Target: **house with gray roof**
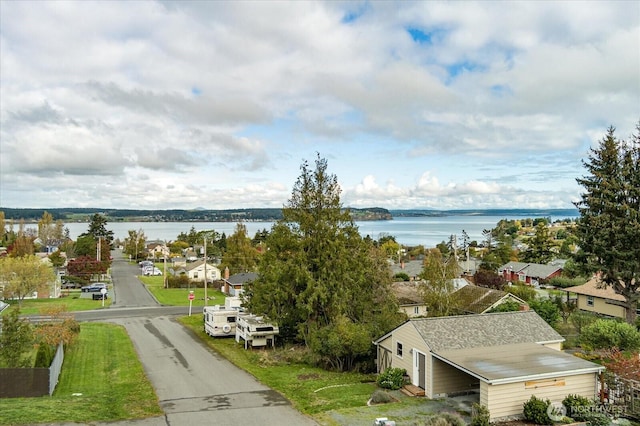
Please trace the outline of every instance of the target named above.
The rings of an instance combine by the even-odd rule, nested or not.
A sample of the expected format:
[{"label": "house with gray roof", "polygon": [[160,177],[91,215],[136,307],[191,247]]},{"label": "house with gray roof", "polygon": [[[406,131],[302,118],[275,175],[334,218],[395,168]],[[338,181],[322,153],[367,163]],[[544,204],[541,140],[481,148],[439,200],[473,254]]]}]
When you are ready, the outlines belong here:
[{"label": "house with gray roof", "polygon": [[249,272],[239,273],[228,276],[228,267],[225,271],[225,274],[223,278],[223,283],[222,292],[229,296],[241,296],[244,291],[244,285],[249,282],[254,281],[258,277],[257,273]]},{"label": "house with gray roof", "polygon": [[489,409],[492,421],[510,416],[521,416],[523,404],[533,396],[559,403],[569,394],[581,395],[591,399],[597,397],[597,374],[604,369],[599,365],[563,352],[561,348],[564,338],[560,335],[533,311],[512,312],[410,319],[374,342],[376,346],[378,373],[390,367],[405,369],[413,388],[421,389],[426,397],[433,398],[463,394],[477,395],[477,401]]},{"label": "house with gray roof", "polygon": [[519,262],[511,261],[501,267],[498,272],[508,282],[533,285],[535,286],[539,285],[541,281],[550,279],[559,276],[562,272],[562,266],[559,264],[540,264]]}]

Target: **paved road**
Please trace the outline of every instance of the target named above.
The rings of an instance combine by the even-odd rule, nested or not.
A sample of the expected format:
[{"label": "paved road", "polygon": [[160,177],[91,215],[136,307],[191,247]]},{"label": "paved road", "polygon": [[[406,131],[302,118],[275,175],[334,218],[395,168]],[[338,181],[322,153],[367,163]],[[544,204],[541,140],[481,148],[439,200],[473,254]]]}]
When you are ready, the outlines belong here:
[{"label": "paved road", "polygon": [[136,276],[140,274],[140,269],[135,265],[130,264],[127,260],[123,258],[120,250],[113,251],[112,276],[114,287],[112,305],[119,308],[124,307],[154,307],[159,305],[155,299],[147,289]]},{"label": "paved road", "polygon": [[129,334],[148,377],[155,389],[165,415],[148,419],[122,422],[94,423],[98,425],[175,426],[219,425],[224,426],[285,424],[295,426],[318,425],[315,421],[295,410],[283,396],[258,382],[252,376],[237,368],[204,345],[195,335],[175,321],[174,315],[186,315],[188,307],[160,307],[134,275],[138,270],[121,259],[120,253],[115,253],[112,274],[115,289],[114,304],[110,309],[75,314],[78,320],[105,320],[123,325]]}]

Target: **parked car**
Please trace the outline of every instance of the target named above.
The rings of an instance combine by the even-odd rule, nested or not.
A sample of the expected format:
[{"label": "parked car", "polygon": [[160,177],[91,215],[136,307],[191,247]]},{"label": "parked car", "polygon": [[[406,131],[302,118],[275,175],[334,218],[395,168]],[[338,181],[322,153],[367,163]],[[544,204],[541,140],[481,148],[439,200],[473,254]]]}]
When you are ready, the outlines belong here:
[{"label": "parked car", "polygon": [[100,293],[102,289],[106,289],[107,285],[104,283],[94,283],[92,284],[87,286],[83,286],[81,289],[82,292],[87,292],[94,293],[92,292],[99,293]]},{"label": "parked car", "polygon": [[105,292],[104,295],[101,293],[100,292],[96,293],[94,292],[92,295],[92,299],[95,300],[102,300],[104,296],[104,299],[108,299],[108,293]]}]

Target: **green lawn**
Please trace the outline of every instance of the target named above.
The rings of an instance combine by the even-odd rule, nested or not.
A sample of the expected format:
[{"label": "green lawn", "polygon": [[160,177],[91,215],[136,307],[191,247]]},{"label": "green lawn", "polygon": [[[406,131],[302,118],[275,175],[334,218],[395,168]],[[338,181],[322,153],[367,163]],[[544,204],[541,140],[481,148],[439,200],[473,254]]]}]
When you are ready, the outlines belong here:
[{"label": "green lawn", "polygon": [[[31,299],[23,300],[20,312],[23,315],[35,315],[39,314],[44,310],[51,306],[58,305],[64,305],[69,312],[99,309],[102,309],[102,300],[93,300],[79,297],[79,291],[73,291],[69,292],[63,290],[63,297],[52,299]],[[13,300],[6,300],[12,306],[4,311],[3,315],[19,306],[18,302]],[[111,305],[111,299],[110,297],[105,300],[105,308]]]},{"label": "green lawn", "polygon": [[129,338],[123,327],[110,324],[90,323],[82,323],[78,341],[67,349],[60,379],[53,396],[36,398],[16,398],[0,399],[0,425],[18,425],[40,423],[54,423],[71,422],[82,423],[144,418],[162,414],[155,392],[147,379]]},{"label": "green lawn", "polygon": [[312,415],[331,410],[365,406],[371,395],[377,388],[374,375],[345,372],[331,372],[301,362],[303,355],[296,355],[294,349],[260,349],[245,350],[243,344],[237,344],[233,338],[211,338],[204,333],[202,314],[179,318],[182,323],[193,330],[205,343],[233,363],[256,377],[259,381],[283,394],[301,412]]},{"label": "green lawn", "polygon": [[[175,288],[169,289],[164,288],[163,276],[140,276],[139,278],[147,287],[158,301],[161,305],[180,306],[188,306],[189,302],[188,298],[190,291],[194,291],[193,307],[204,307],[204,288],[191,288],[179,289]],[[207,288],[208,305],[214,305],[219,304],[224,305],[224,294],[219,291],[212,288]]]}]

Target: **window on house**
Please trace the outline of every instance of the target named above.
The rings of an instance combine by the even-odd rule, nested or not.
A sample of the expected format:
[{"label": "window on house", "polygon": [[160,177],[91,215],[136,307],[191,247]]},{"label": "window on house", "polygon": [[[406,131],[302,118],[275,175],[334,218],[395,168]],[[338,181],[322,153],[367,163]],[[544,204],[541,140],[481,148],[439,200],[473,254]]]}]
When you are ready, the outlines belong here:
[{"label": "window on house", "polygon": [[396,347],[396,352],[397,356],[402,357],[403,355],[403,347],[402,343],[397,342]]},{"label": "window on house", "polygon": [[419,307],[417,306],[415,307],[414,308],[414,314],[417,314],[415,315],[419,314]]},{"label": "window on house", "polygon": [[592,296],[587,296],[587,306],[593,307],[594,305],[594,297]]},{"label": "window on house", "polygon": [[194,274],[194,279],[197,279],[198,278],[198,274],[196,271]]}]

